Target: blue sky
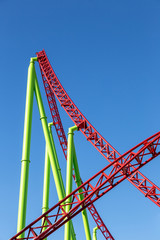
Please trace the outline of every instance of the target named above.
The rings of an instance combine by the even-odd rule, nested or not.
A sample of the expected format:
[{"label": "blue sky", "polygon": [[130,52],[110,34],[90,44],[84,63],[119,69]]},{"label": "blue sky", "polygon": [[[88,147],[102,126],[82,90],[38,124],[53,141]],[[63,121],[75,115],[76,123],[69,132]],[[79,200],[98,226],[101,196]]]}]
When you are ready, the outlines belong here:
[{"label": "blue sky", "polygon": [[[0,24],[1,34],[0,38],[1,54],[0,62],[1,84],[0,93],[1,115],[0,121],[1,129],[1,172],[0,176],[1,194],[0,202],[1,228],[0,240],[7,239],[16,233],[19,188],[24,116],[27,73],[30,57],[35,57],[35,52],[45,49],[49,59],[63,86],[73,101],[92,124],[120,153],[124,153],[144,139],[159,131],[160,117],[159,103],[160,102],[160,0],[136,0],[132,1],[122,0],[110,0],[62,1],[48,0],[44,1],[38,0],[8,1],[0,0]],[[128,182],[126,181],[95,203],[95,205],[102,218],[116,240],[141,240],[160,239],[159,223],[160,219],[160,212],[158,207],[146,198]],[[34,100],[32,135],[31,158],[29,181],[27,216],[27,223],[29,223],[41,214],[43,178],[44,158],[45,143],[35,99]],[[75,145],[82,179],[86,180],[104,166],[106,162],[100,155],[84,138],[78,131],[75,135]],[[160,187],[160,166],[159,159],[155,159],[140,171]],[[77,216],[73,221],[77,235],[77,239],[85,239],[81,216]],[[38,65],[37,63],[36,68],[38,79],[40,85],[48,121],[51,119],[43,87]],[[53,132],[64,180],[66,165],[54,131]],[[73,124],[58,104],[66,134]],[[51,175],[50,207],[58,201],[53,180]],[[63,228],[56,232],[54,239],[63,239]],[[91,229],[95,226],[93,220],[89,217]],[[100,232],[98,232],[98,240],[104,239]]]}]

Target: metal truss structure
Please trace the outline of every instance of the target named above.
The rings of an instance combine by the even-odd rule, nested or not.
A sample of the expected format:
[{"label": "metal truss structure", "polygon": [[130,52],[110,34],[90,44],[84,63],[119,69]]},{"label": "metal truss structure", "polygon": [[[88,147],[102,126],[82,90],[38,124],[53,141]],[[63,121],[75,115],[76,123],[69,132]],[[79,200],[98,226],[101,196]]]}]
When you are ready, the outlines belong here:
[{"label": "metal truss structure", "polygon": [[[23,239],[18,236],[25,232],[27,237],[23,238],[24,239],[32,239],[37,240],[46,238],[59,228],[78,214],[84,209],[88,207],[105,194],[115,187],[129,176],[135,173],[139,169],[146,164],[159,155],[160,155],[160,132],[156,133],[156,134],[145,140],[133,148],[131,149],[108,165],[83,184],[41,216],[17,234],[12,238],[10,240]],[[85,197],[81,202],[78,198],[81,193]],[[65,207],[69,205],[70,207],[69,213],[65,211]],[[158,194],[157,204],[160,204],[160,194]],[[71,196],[72,200],[70,204],[67,201]],[[79,194],[79,190],[86,188],[80,193]],[[45,222],[49,223],[46,226]],[[43,225],[41,223],[43,218]],[[153,194],[153,191],[150,192]]]},{"label": "metal truss structure", "polygon": [[[62,86],[50,64],[48,59],[44,50],[38,53],[37,52],[38,61],[40,66],[42,77],[44,84],[49,105],[52,116],[54,119],[55,114],[54,112],[55,101],[53,93],[54,93],[63,108],[71,119],[76,125],[86,138],[102,155],[106,160],[110,163],[114,161],[122,155],[104,139],[82,114],[70,98]],[[146,177],[138,171],[132,176],[127,178],[131,183],[147,197],[152,201],[159,206],[159,203],[157,202],[158,196],[156,199],[155,195],[160,193],[160,188],[153,183]],[[64,139],[59,138],[63,151],[66,151],[66,145]],[[61,130],[61,125],[58,116],[56,120],[56,125],[59,125]],[[50,98],[51,95],[53,99]],[[58,132],[58,136],[60,136],[59,134]]]},{"label": "metal truss structure", "polygon": [[[158,187],[142,174],[138,170],[160,154],[160,131],[142,142],[122,155],[107,142],[89,122],[82,114],[80,111],[72,101],[62,86],[51,66],[44,50],[36,54],[37,55],[46,94],[54,125],[57,133],[62,150],[67,161],[67,141],[56,103],[55,95],[63,108],[78,128],[86,138],[101,154],[109,163],[108,165],[83,184],[81,179],[81,185],[57,204],[9,240],[22,239],[44,239],[47,237],[82,211],[87,208],[101,231],[106,240],[115,240],[101,218],[93,204],[97,200],[124,180],[127,179],[148,198],[158,206],[160,206],[160,188]],[[69,211],[66,211],[66,206],[69,206]],[[83,195],[83,200],[81,200],[80,195]],[[24,232],[26,237],[21,237]],[[71,202],[68,202],[67,199],[71,199]],[[75,180],[75,176],[73,173],[73,177]]]}]

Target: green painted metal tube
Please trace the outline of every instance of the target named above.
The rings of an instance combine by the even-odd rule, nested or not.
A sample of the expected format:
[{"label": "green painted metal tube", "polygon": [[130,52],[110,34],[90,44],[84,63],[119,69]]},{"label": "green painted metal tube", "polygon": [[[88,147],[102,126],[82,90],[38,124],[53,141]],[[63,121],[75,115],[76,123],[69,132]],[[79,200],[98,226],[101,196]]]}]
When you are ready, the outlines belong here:
[{"label": "green painted metal tube", "polygon": [[[31,136],[32,116],[33,105],[34,87],[34,77],[35,73],[34,62],[38,59],[36,58],[31,58],[30,64],[28,70],[27,90],[26,95],[25,117],[24,124],[23,145],[22,153],[21,168],[21,170],[20,189],[19,196],[19,200],[18,217],[17,228],[17,232],[21,231],[25,226],[26,218],[27,201],[28,185],[29,166],[30,160],[30,150]],[[23,238],[25,234],[23,234],[19,237]]]},{"label": "green painted metal tube", "polygon": [[[63,190],[61,189],[65,186],[63,185],[62,184],[62,176],[61,178],[57,167],[57,166],[58,159],[56,154],[55,154],[56,152],[55,147],[54,147],[51,135],[49,131],[46,117],[44,108],[40,91],[36,75],[35,76],[35,93],[38,106],[42,125],[46,143],[49,157],[52,170],[56,187],[59,200],[63,199],[65,196],[65,190]],[[76,240],[75,234],[74,232],[73,225],[71,225],[72,233],[72,240]],[[56,158],[57,160],[55,160]]]},{"label": "green painted metal tube", "polygon": [[[82,184],[80,176],[78,164],[76,154],[74,143],[73,141],[73,163],[75,174],[77,187],[78,187]],[[82,212],[82,216],[84,227],[86,238],[86,240],[91,240],[91,235],[90,231],[88,218],[86,209],[85,208]],[[79,196],[79,197],[81,201],[85,198],[84,197],[81,193]],[[79,193],[83,192],[81,188],[79,191]]]},{"label": "green painted metal tube", "polygon": [[[70,128],[69,127],[68,137],[67,154],[67,166],[66,183],[66,195],[69,195],[72,191],[72,179],[73,163],[73,137],[74,133],[72,133],[76,130],[78,130],[77,126],[75,126]],[[64,239],[66,240],[70,240],[71,232],[71,230],[70,221],[65,224],[65,232]],[[71,206],[67,205],[65,210],[68,212],[70,207]],[[71,197],[67,199],[67,203],[70,203],[71,201]]]},{"label": "green painted metal tube", "polygon": [[49,157],[51,166],[53,172],[55,183],[56,186],[59,199],[63,199],[63,195],[61,190],[61,183],[60,178],[58,172],[57,170],[56,172],[57,167],[54,158],[54,154],[52,146],[51,141],[50,135],[47,122],[47,117],[46,117],[44,108],[41,96],[40,91],[38,84],[37,78],[35,78],[35,93],[39,110],[40,114],[40,117],[42,125],[45,138],[48,152]]},{"label": "green painted metal tube", "polygon": [[98,227],[94,227],[96,228],[93,228],[93,240],[97,240],[97,233]]},{"label": "green painted metal tube", "polygon": [[[47,145],[46,147],[45,152],[45,160],[44,173],[44,177],[43,192],[43,197],[42,210],[42,214],[46,212],[49,208],[49,195],[50,179],[50,163],[47,149]],[[42,219],[42,225],[44,220],[45,219]],[[47,222],[45,222],[45,225],[47,225]],[[43,232],[45,229],[47,228],[43,228]],[[47,240],[47,238],[43,239],[46,240]]]},{"label": "green painted metal tube", "polygon": [[[61,170],[58,159],[55,146],[53,137],[52,132],[50,127],[49,130],[49,131],[51,139],[52,146],[54,154],[54,158],[57,168],[58,173],[61,181],[61,189],[63,197],[64,198],[66,196],[65,189],[62,176],[61,171]],[[76,240],[76,236],[73,225],[72,220],[71,223],[71,238],[72,240]],[[47,124],[50,126],[54,124],[52,123]],[[60,198],[59,200],[61,200]]]},{"label": "green painted metal tube", "polygon": [[[51,141],[52,147],[54,154],[54,158],[57,168],[58,173],[60,178],[61,185],[61,189],[63,197],[63,199],[66,195],[65,194],[65,189],[62,177],[61,170],[58,159],[56,150],[53,137],[51,127],[53,124],[54,123],[50,123],[48,124],[49,126],[49,130]],[[60,198],[59,200],[61,200]]]},{"label": "green painted metal tube", "polygon": [[[61,171],[61,170],[58,159],[55,146],[53,137],[52,133],[51,128],[49,129],[51,140],[52,146],[54,154],[54,158],[57,166],[57,170],[61,181],[61,189],[63,197],[64,198],[66,196],[65,189],[62,176]],[[71,238],[72,240],[76,240],[76,236],[73,225],[72,220],[71,223]],[[50,125],[53,125],[53,123],[50,123]],[[60,198],[59,200],[61,200]]]},{"label": "green painted metal tube", "polygon": [[[42,210],[42,214],[46,212],[49,208],[49,196],[50,180],[50,162],[48,153],[47,149],[47,145],[45,151],[45,161],[44,172],[44,176],[43,193],[43,197]],[[51,130],[51,124],[49,122],[48,126],[50,132]],[[42,225],[44,220],[45,219],[42,219]],[[44,224],[47,225],[47,222]],[[43,239],[46,240],[47,240],[47,238]],[[43,229],[43,230],[44,231],[46,228]]]},{"label": "green painted metal tube", "polygon": [[46,147],[45,154],[45,160],[44,173],[44,177],[43,192],[43,199],[42,210],[42,214],[48,210],[49,208],[49,194],[50,178],[50,163],[47,149],[47,145]]}]

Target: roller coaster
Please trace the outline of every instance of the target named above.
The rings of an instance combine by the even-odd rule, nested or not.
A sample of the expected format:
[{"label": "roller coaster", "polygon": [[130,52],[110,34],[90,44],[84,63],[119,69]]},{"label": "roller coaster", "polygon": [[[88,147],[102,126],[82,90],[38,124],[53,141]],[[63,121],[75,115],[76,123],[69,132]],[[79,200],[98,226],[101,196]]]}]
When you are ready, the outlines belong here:
[{"label": "roller coaster", "polygon": [[[90,123],[73,102],[59,81],[52,67],[44,50],[36,53],[37,57],[31,58],[28,74],[24,128],[23,147],[22,151],[20,191],[17,230],[17,234],[9,239],[11,240],[22,239],[30,240],[28,239],[41,240],[53,235],[55,231],[65,225],[64,236],[65,240],[76,239],[73,223],[74,216],[82,213],[82,216],[86,239],[91,240],[91,238],[87,209],[96,223],[96,227],[93,232],[93,239],[96,240],[96,230],[99,229],[105,239],[110,240],[115,240],[94,205],[94,202],[103,196],[126,179],[133,185],[147,198],[160,207],[160,188],[141,173],[139,169],[155,158],[160,155],[160,132],[156,133],[121,155]],[[36,98],[45,139],[46,145],[45,165],[44,174],[44,182],[42,215],[27,226],[26,225],[26,215],[27,201],[28,181],[30,157],[31,128],[32,122],[33,99],[34,93]],[[106,166],[85,182],[81,179],[78,164],[74,142],[74,131],[80,131],[99,153],[103,156],[106,161]],[[56,131],[64,156],[67,161],[66,188],[64,186],[63,180],[55,147],[51,128],[53,124]],[[36,73],[35,68],[35,62],[38,62],[49,107],[53,122],[48,124]],[[58,203],[49,209],[49,185],[50,165],[53,174],[59,200]],[[69,128],[67,140],[65,133],[57,106],[56,98],[62,107],[73,122],[74,126]],[[74,191],[72,187],[72,177],[76,183],[77,187]]]}]

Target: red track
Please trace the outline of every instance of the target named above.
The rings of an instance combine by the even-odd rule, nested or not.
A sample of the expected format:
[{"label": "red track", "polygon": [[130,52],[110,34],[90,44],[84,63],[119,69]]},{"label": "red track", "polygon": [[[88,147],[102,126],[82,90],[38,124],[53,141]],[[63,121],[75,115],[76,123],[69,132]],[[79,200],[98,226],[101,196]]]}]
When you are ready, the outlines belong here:
[{"label": "red track", "polygon": [[[49,94],[54,93],[61,105],[70,117],[75,124],[79,127],[79,129],[84,135],[87,139],[110,163],[114,161],[122,155],[108,143],[97,131],[82,114],[76,106],[72,101],[62,86],[50,64],[48,59],[44,50],[37,54],[38,60],[40,67],[44,84],[49,105],[53,120],[55,115],[54,109],[54,105],[55,99],[51,100]],[[127,178],[130,182],[148,198],[152,201],[159,206],[158,196],[160,192],[160,188],[158,187],[146,177],[138,171]],[[66,157],[66,143],[64,139],[64,135],[61,139],[61,136],[63,134],[60,129],[58,134],[61,146]],[[55,126],[61,129],[59,119],[57,118]],[[53,98],[55,96],[52,94]]]},{"label": "red track", "polygon": [[[63,225],[68,221],[78,214],[84,209],[89,206],[94,202],[116,186],[123,181],[128,177],[134,174],[136,171],[149,162],[160,154],[160,131],[142,142],[122,155],[104,168],[83,184],[45,213],[9,240],[21,239],[23,238],[17,238],[24,232],[26,233],[26,237],[24,239],[31,239],[38,240],[46,238]],[[67,214],[64,209],[67,204],[71,205],[70,206],[70,210]],[[83,194],[85,198],[81,202],[79,199],[79,194]],[[160,205],[160,194],[158,194],[157,205]],[[154,190],[151,190],[148,194],[155,195]],[[72,195],[72,199],[71,203],[68,203],[67,199],[71,197]],[[77,191],[82,188],[82,189],[87,189],[81,193]],[[45,224],[46,220],[48,223],[47,227]],[[42,217],[43,219],[43,224],[41,225]]]}]

